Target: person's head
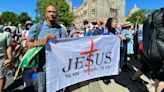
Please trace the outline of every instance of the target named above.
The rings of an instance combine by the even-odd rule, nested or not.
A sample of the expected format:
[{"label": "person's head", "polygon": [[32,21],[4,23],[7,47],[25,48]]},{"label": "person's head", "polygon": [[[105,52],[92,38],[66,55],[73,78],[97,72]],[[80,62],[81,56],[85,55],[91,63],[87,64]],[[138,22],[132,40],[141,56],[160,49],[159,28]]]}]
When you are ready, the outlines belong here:
[{"label": "person's head", "polygon": [[108,19],[105,26],[108,30],[109,31],[115,34],[115,29],[117,26],[117,20],[113,18],[108,18]]},{"label": "person's head", "polygon": [[11,29],[8,27],[4,29],[6,30],[4,31],[11,33]]},{"label": "person's head", "polygon": [[129,29],[134,30],[134,26],[135,25],[131,24],[131,28]]},{"label": "person's head", "polygon": [[28,20],[27,22],[26,20],[25,26],[26,30],[29,30],[32,25],[33,25],[32,21]]},{"label": "person's head", "polygon": [[122,29],[130,29],[132,24],[130,23],[132,22],[125,22],[123,25]]},{"label": "person's head", "polygon": [[98,20],[97,24],[99,25],[97,26],[102,26],[103,25],[103,21],[102,20]]},{"label": "person's head", "polygon": [[75,27],[75,24],[70,25],[73,27]]},{"label": "person's head", "polygon": [[94,24],[90,23],[88,24],[88,28],[92,30],[93,29],[93,25]]},{"label": "person's head", "polygon": [[20,24],[19,22],[18,27],[20,27],[21,29],[22,26],[21,22]]},{"label": "person's head", "polygon": [[12,22],[8,22],[8,26],[12,26]]},{"label": "person's head", "polygon": [[57,8],[54,6],[48,6],[45,11],[45,16],[47,21],[50,22],[55,22],[57,18]]}]

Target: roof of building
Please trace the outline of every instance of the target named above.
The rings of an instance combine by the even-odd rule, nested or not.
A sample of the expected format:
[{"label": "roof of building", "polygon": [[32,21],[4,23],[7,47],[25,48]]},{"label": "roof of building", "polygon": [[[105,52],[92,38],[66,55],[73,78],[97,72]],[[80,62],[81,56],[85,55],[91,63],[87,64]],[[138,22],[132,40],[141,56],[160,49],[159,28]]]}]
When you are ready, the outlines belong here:
[{"label": "roof of building", "polygon": [[140,7],[139,9],[135,3],[134,6],[130,11],[128,15],[129,16],[130,16],[135,12],[139,10],[140,10]]}]

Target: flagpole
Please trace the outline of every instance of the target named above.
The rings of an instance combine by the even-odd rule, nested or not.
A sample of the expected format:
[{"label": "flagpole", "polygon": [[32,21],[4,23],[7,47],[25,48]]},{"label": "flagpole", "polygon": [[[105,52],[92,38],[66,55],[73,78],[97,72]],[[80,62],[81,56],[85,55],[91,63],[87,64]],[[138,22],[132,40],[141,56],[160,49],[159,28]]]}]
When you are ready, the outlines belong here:
[{"label": "flagpole", "polygon": [[137,21],[136,19],[136,21],[134,30],[135,30],[134,34],[136,34],[137,30],[138,20],[139,22],[140,17],[138,16],[136,16]]},{"label": "flagpole", "polygon": [[[15,74],[14,79],[15,80],[16,80],[19,73],[21,67],[20,66],[19,64],[18,67],[18,68]],[[22,63],[22,62],[21,61],[21,63]]]}]

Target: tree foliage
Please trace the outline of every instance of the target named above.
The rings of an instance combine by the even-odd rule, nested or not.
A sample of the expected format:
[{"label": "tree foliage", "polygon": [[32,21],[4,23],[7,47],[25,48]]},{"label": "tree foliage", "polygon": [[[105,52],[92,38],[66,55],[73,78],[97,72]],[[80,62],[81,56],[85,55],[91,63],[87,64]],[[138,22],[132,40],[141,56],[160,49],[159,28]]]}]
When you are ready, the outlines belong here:
[{"label": "tree foliage", "polygon": [[138,21],[138,24],[141,24],[146,18],[146,13],[149,11],[145,10],[139,10],[135,12],[129,17],[128,17],[126,21],[130,21],[131,23],[135,24],[137,20],[137,16],[140,17]]},{"label": "tree foliage", "polygon": [[65,25],[65,26],[69,26],[73,23],[72,22],[74,19],[73,13],[69,11],[69,7],[70,9],[69,5],[64,1],[66,0],[44,0],[42,1],[37,3],[37,7],[39,7],[36,11],[37,13],[41,15],[40,19],[41,17],[42,19],[45,14],[45,10],[47,6],[51,5],[56,6],[56,7],[58,11],[57,10],[58,14],[58,19],[59,23],[61,23]]},{"label": "tree foliage", "polygon": [[17,24],[18,19],[18,15],[16,13],[7,11],[5,13],[4,11],[0,17],[2,21],[3,24],[7,24],[8,22],[12,22],[13,24]]},{"label": "tree foliage", "polygon": [[22,22],[24,25],[27,20],[31,20],[31,18],[28,14],[27,12],[23,12],[18,16],[18,20],[21,24]]}]

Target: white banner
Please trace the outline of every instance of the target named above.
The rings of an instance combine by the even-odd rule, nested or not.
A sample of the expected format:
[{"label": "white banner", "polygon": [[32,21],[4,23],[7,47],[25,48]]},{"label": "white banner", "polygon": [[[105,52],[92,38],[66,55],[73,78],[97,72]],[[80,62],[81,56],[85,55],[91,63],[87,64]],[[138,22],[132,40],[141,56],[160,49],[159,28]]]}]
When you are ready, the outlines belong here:
[{"label": "white banner", "polygon": [[70,39],[56,40],[54,39],[49,42],[46,46],[46,74],[47,92],[55,92],[58,90],[71,85],[74,84],[87,80],[104,76],[117,75],[118,75],[119,71],[119,67],[120,49],[120,40],[118,36],[110,35],[101,36],[103,35],[99,36],[95,36],[82,38],[76,39]]}]

